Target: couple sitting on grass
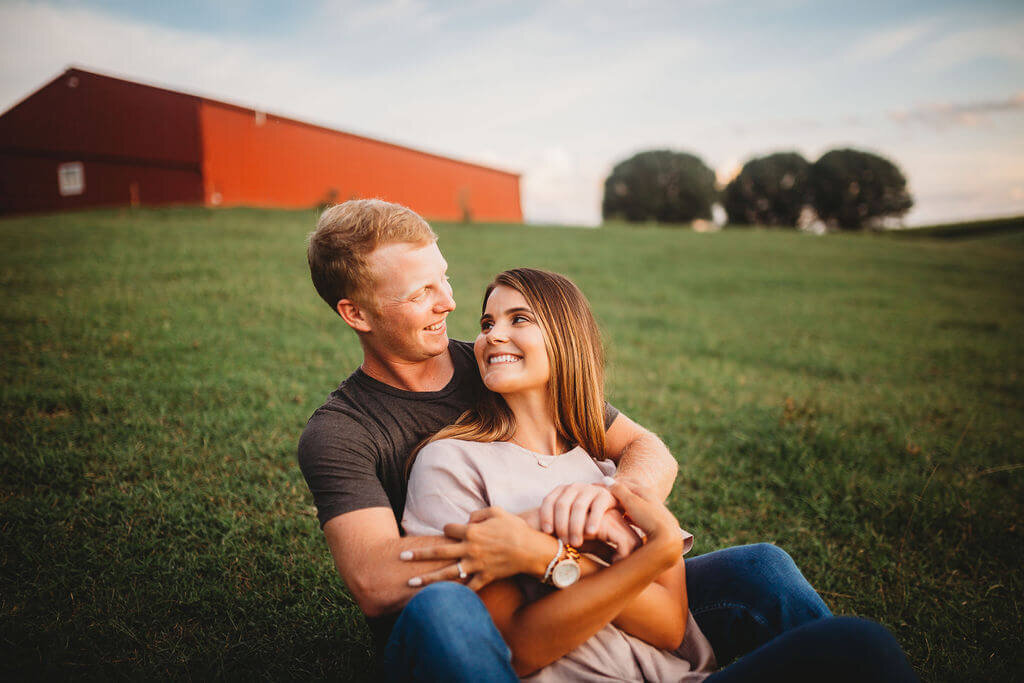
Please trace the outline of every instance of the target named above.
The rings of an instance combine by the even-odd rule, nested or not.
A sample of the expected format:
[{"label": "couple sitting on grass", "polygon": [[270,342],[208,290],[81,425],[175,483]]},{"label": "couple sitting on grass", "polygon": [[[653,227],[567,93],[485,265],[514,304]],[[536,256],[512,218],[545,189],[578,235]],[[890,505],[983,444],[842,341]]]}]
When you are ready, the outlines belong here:
[{"label": "couple sitting on grass", "polygon": [[316,291],[359,337],[363,362],[310,418],[299,443],[298,457],[338,571],[370,623],[385,676],[394,681],[779,681],[907,681],[916,679],[898,644],[882,626],[862,619],[834,617],[786,552],[767,544],[727,548],[683,561],[692,540],[662,503],[672,488],[677,464],[662,442],[603,400],[603,355],[598,331],[584,294],[564,276],[525,267],[500,273],[484,293],[480,331],[474,343],[448,339],[445,322],[455,307],[444,258],[426,221],[407,208],[377,200],[355,200],[326,209],[309,241],[308,259]]}]

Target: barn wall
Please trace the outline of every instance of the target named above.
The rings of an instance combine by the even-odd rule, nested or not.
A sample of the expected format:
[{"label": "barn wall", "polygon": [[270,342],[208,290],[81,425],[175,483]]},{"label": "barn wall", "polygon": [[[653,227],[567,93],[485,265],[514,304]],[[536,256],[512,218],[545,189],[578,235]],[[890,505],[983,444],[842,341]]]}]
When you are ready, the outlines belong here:
[{"label": "barn wall", "polygon": [[427,218],[446,220],[462,220],[467,210],[473,220],[521,222],[518,176],[281,118],[203,100],[199,110],[202,134],[205,199],[208,204],[290,207],[310,207],[328,201],[341,201],[355,197],[378,197],[406,205]]},{"label": "barn wall", "polygon": [[[77,156],[47,156],[13,155],[0,152],[0,213],[16,213],[59,210],[69,210],[107,206],[182,204],[200,204],[203,197],[202,179],[199,170],[176,169],[110,161],[84,160]],[[59,196],[57,172],[59,163],[81,161],[84,173],[84,191],[81,195]]]},{"label": "barn wall", "polygon": [[[130,203],[133,193],[140,204],[201,203],[202,193],[198,116],[198,98],[77,70],[69,70],[0,117],[0,211],[12,212],[79,208]],[[61,198],[57,183],[57,164],[70,161],[82,162],[86,178],[84,193]]]},{"label": "barn wall", "polygon": [[199,99],[191,96],[76,70],[69,70],[0,117],[0,148],[67,153],[82,156],[100,156],[135,159],[158,163],[196,165],[200,160],[199,130],[196,110]]},{"label": "barn wall", "polygon": [[[308,207],[355,197],[379,197],[408,205],[428,219],[521,222],[518,176],[385,143],[184,94],[70,68],[0,117],[0,209],[3,213],[130,204],[203,203],[216,206]],[[81,195],[61,196],[58,190],[58,165],[65,162],[82,162],[86,183]]]}]

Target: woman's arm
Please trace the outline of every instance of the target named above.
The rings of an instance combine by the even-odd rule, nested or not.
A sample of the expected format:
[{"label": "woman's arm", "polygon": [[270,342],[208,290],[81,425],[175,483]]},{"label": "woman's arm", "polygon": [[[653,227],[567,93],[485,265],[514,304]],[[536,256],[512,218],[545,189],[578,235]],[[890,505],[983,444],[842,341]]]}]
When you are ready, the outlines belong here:
[{"label": "woman's arm", "polygon": [[679,558],[676,564],[657,578],[626,606],[612,622],[618,628],[660,649],[671,650],[678,648],[685,636],[688,604],[685,586],[685,568],[683,559]]},{"label": "woman's arm", "polygon": [[[648,543],[627,558],[603,570],[585,577],[569,588],[554,592],[535,602],[526,603],[517,587],[510,581],[497,582],[481,590],[480,595],[513,653],[513,666],[520,675],[531,673],[556,660],[581,644],[614,619],[621,617],[634,629],[668,645],[677,645],[682,640],[685,621],[665,612],[662,603],[652,612],[644,614],[643,609],[668,601],[666,585],[679,586],[681,568],[677,570],[682,547],[675,520],[669,512],[656,501],[645,500],[618,483],[612,490],[634,522],[647,533]],[[642,594],[642,599],[635,605],[630,605]],[[654,586],[649,585],[656,580],[660,582]]]}]

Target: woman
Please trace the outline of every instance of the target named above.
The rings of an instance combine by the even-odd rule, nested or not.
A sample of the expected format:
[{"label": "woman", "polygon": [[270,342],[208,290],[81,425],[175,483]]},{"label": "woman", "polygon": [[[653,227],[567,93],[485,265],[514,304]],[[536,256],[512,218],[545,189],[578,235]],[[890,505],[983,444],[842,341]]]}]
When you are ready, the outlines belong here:
[{"label": "woman", "polygon": [[[501,273],[486,291],[475,353],[484,383],[491,391],[479,406],[428,440],[412,466],[403,526],[413,534],[440,533],[446,523],[464,521],[474,510],[495,505],[514,513],[536,508],[546,493],[559,484],[578,482],[606,483],[615,465],[591,459],[589,453],[604,453],[603,356],[597,327],[584,296],[567,278],[541,270],[517,269]],[[692,543],[692,536],[681,532],[673,516],[660,504],[617,483],[610,489],[646,540],[642,547],[606,568],[561,543],[544,574],[547,585],[525,576],[491,583],[478,593],[510,648],[517,674],[541,681],[601,678],[620,680],[703,680],[714,668],[713,652],[686,608],[685,573],[681,555]]]},{"label": "woman", "polygon": [[693,541],[659,502],[607,479],[615,465],[588,456],[604,452],[603,356],[597,327],[583,294],[565,277],[529,268],[502,272],[486,290],[475,356],[485,385],[491,390],[477,407],[429,439],[412,464],[403,527],[411,534],[440,534],[447,523],[463,523],[475,510],[496,505],[514,513],[534,509],[552,487],[573,482],[607,483],[631,523],[644,535],[644,544],[606,567],[558,542],[557,552],[546,567],[534,567],[543,582],[522,575],[489,584],[478,592],[511,651],[515,672],[536,681],[622,680],[695,681],[711,676],[709,683],[745,681],[912,681],[917,679],[897,643],[882,626],[863,619],[826,617],[788,629],[718,672],[710,644],[687,608],[685,569],[681,556]]}]

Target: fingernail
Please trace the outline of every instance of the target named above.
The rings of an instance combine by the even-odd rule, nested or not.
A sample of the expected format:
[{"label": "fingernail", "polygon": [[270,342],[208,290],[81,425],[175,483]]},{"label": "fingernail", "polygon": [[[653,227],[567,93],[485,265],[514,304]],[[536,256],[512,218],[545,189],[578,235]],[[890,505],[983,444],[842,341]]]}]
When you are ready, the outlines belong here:
[{"label": "fingernail", "polygon": [[400,560],[413,560],[413,552],[409,550],[401,552],[399,556]]},{"label": "fingernail", "polygon": [[596,526],[592,525],[587,527],[587,533],[592,535],[592,534],[596,533],[597,529]]},{"label": "fingernail", "polygon": [[421,586],[423,582],[421,577],[414,577],[408,580],[408,585],[411,587],[417,587]]}]

